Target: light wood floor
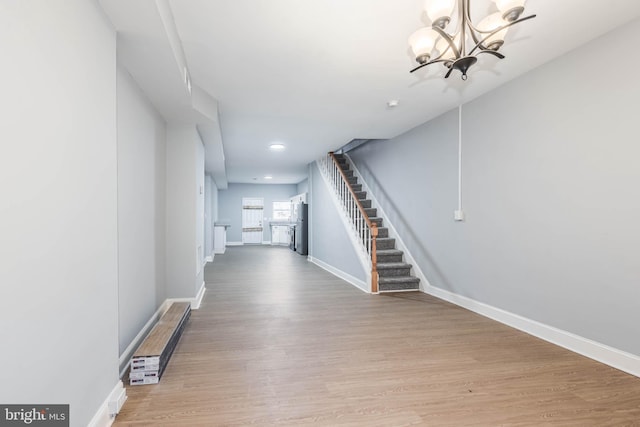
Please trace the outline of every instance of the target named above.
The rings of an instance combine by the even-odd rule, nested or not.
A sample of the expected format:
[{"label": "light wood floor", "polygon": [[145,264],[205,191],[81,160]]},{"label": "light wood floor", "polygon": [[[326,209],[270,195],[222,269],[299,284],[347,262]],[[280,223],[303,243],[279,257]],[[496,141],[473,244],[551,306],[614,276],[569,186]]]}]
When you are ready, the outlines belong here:
[{"label": "light wood floor", "polygon": [[127,387],[128,399],[114,425],[231,426],[406,426],[640,426],[640,379],[626,374],[424,294],[367,295],[322,270],[287,249],[276,247],[231,247],[206,269],[207,292],[200,310],[195,310],[159,385]]}]

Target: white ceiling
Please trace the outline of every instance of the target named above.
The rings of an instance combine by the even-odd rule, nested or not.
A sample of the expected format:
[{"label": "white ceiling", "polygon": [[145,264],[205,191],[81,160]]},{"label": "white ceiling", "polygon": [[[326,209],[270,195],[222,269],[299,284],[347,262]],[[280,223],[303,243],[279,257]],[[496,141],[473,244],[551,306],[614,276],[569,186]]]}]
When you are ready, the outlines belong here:
[{"label": "white ceiling", "polygon": [[[408,73],[414,66],[406,39],[415,30],[427,23],[423,8],[423,0],[172,0],[99,0],[119,33],[118,48],[120,60],[169,122],[193,122],[215,134],[218,126],[223,143],[204,140],[209,154],[207,169],[219,181],[238,183],[266,182],[263,175],[273,175],[272,183],[296,183],[306,178],[306,165],[328,151],[337,149],[355,138],[391,138],[482,94],[640,15],[640,0],[585,1],[581,0],[528,0],[526,13],[536,13],[538,18],[520,24],[510,32],[501,51],[508,58],[501,60],[485,55],[469,73],[469,79],[463,83],[456,72],[447,80],[443,79],[443,67],[433,65],[413,74]],[[217,102],[219,121],[209,115],[188,113],[194,106],[182,87],[181,62],[186,62],[194,86]],[[489,8],[489,0],[472,0],[472,11],[481,18]],[[268,145],[279,141],[288,147],[284,152],[269,152]],[[386,102],[392,99],[399,99],[398,108],[388,108]],[[614,61],[610,68],[613,76],[617,71]],[[167,22],[166,9],[173,21]]]}]

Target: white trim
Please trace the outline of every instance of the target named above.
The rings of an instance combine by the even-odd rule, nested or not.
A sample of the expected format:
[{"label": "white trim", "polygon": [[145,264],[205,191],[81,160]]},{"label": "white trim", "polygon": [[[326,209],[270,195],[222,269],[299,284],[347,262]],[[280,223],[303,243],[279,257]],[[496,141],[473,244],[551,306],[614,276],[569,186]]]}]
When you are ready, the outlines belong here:
[{"label": "white trim", "polygon": [[127,347],[119,358],[120,378],[122,378],[129,366],[132,357],[135,351],[146,337],[152,328],[157,322],[163,314],[167,311],[171,304],[171,300],[166,299],[160,306],[147,322],[136,336]]},{"label": "white trim", "polygon": [[271,241],[269,241],[263,240],[262,243],[262,245],[270,245],[272,244]]},{"label": "white trim", "polygon": [[412,266],[411,272],[420,280],[419,289],[424,292],[426,288],[431,286],[429,281],[424,274],[413,256],[395,228],[393,224],[384,210],[373,194],[362,175],[349,155],[345,153],[344,155],[349,159],[350,166],[362,187],[363,191],[367,191],[367,197],[372,203],[372,207],[377,208],[377,216],[382,218],[383,220],[384,227],[388,228],[389,236],[395,239],[396,243],[396,249],[401,250],[404,256],[404,261]]},{"label": "white trim", "polygon": [[245,244],[242,242],[232,242],[228,241],[227,243],[226,241],[226,246],[242,246]]},{"label": "white trim", "polygon": [[214,256],[213,254],[208,256],[205,259],[205,266],[208,262],[209,263],[214,261]]},{"label": "white trim", "polygon": [[172,303],[173,302],[189,302],[191,305],[191,309],[194,310],[200,309],[199,308],[205,293],[206,289],[204,280],[200,289],[197,294],[195,298],[168,298],[166,302]]},{"label": "white trim", "polygon": [[487,317],[574,352],[610,366],[640,378],[640,356],[634,355],[554,327],[544,324],[463,296],[429,285],[424,292]]},{"label": "white trim", "polygon": [[363,292],[370,293],[370,286],[363,281],[324,262],[318,259],[308,255],[307,260],[311,262],[330,273],[356,287]]},{"label": "white trim", "polygon": [[126,390],[123,385],[122,381],[118,381],[114,388],[95,414],[89,423],[87,427],[108,427],[113,424],[116,415],[120,410],[127,398],[126,394]]},{"label": "white trim", "polygon": [[195,298],[191,303],[191,309],[196,310],[200,308],[204,295],[206,291],[206,285],[204,281],[203,282],[200,289]]}]

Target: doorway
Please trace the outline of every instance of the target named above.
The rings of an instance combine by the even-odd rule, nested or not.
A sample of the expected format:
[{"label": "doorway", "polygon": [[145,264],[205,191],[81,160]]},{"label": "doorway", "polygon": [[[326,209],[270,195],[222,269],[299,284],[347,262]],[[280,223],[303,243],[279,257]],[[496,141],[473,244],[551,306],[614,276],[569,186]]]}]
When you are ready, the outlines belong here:
[{"label": "doorway", "polygon": [[243,244],[262,244],[263,236],[263,218],[264,200],[261,198],[242,198],[242,240]]}]

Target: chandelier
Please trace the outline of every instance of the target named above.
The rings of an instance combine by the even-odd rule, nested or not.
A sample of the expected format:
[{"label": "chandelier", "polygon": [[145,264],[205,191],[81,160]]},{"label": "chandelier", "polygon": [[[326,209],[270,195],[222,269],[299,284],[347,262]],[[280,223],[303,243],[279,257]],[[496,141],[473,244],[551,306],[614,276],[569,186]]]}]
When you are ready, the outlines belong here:
[{"label": "chandelier", "polygon": [[[410,71],[412,73],[430,64],[441,63],[448,69],[445,78],[449,77],[454,70],[460,71],[462,80],[466,80],[468,69],[478,61],[477,56],[486,52],[503,60],[504,56],[498,51],[504,43],[504,38],[509,28],[518,23],[535,17],[536,15],[521,17],[526,0],[492,0],[497,7],[498,11],[487,16],[476,25],[472,23],[470,15],[470,0],[425,0],[425,6],[426,12],[432,23],[431,27],[425,27],[418,30],[409,37],[409,44],[419,65]],[[457,3],[457,19],[456,31],[450,34],[446,31]]]}]

